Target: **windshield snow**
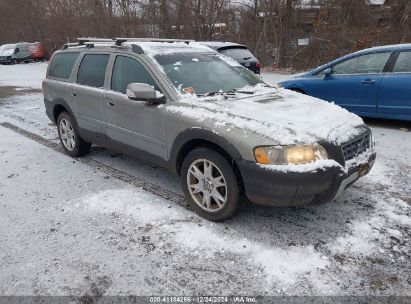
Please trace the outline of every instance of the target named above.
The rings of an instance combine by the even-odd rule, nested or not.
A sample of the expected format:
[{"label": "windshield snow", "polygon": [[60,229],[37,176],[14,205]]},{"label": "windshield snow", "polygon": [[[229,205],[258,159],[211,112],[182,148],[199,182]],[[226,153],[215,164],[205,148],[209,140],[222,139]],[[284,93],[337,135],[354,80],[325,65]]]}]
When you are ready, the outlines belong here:
[{"label": "windshield snow", "polygon": [[181,53],[177,54],[157,55],[155,58],[163,68],[165,72],[176,88],[181,92],[188,92],[200,95],[215,93],[233,92],[237,89],[249,86],[253,86],[264,83],[262,80],[251,72],[239,65],[231,65],[216,54],[212,53]]}]

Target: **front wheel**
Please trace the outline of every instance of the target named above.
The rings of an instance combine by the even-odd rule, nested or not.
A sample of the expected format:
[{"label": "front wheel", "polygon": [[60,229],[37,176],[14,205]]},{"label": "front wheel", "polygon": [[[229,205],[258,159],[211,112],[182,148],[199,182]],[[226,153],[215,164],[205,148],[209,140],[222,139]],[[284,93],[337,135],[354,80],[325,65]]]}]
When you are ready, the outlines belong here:
[{"label": "front wheel", "polygon": [[199,215],[209,220],[218,221],[226,219],[232,216],[238,208],[240,197],[240,192],[237,178],[233,169],[229,162],[221,155],[213,150],[205,148],[199,148],[190,152],[185,159],[182,166],[182,182],[185,195],[190,204]]},{"label": "front wheel", "polygon": [[67,154],[73,157],[77,157],[82,156],[90,152],[91,144],[84,141],[79,135],[72,118],[67,112],[62,112],[59,116],[57,121],[58,133],[61,143],[64,149]]}]

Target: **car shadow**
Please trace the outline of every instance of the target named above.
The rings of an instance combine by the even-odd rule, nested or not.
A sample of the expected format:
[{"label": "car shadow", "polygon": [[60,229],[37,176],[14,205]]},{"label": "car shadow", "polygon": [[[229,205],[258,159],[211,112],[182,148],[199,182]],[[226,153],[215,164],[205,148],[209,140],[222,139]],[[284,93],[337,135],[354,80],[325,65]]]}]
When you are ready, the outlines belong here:
[{"label": "car shadow", "polygon": [[368,118],[363,117],[364,122],[369,126],[374,127],[382,128],[395,129],[406,129],[411,131],[411,121],[392,120],[388,119]]}]

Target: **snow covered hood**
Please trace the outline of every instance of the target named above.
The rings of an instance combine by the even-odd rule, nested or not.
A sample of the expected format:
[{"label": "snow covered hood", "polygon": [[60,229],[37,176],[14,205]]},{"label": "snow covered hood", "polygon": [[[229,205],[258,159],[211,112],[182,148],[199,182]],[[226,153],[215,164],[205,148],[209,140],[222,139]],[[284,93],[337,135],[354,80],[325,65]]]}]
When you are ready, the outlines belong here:
[{"label": "snow covered hood", "polygon": [[175,105],[166,106],[167,110],[189,117],[199,122],[211,119],[216,127],[233,127],[251,132],[276,141],[279,145],[308,144],[324,140],[340,144],[363,132],[363,128],[357,128],[364,124],[361,118],[334,104],[284,89],[264,88],[255,88],[255,95],[237,94],[237,98],[226,99],[222,96],[203,98],[199,98],[195,96],[185,97]]}]

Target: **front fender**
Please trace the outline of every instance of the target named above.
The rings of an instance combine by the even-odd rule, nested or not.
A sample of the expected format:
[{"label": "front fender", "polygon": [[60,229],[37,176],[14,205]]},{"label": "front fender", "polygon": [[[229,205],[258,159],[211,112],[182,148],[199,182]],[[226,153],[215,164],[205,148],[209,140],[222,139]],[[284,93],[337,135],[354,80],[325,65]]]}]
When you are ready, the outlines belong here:
[{"label": "front fender", "polygon": [[182,154],[186,153],[185,148],[191,143],[202,142],[209,142],[217,146],[223,150],[233,159],[240,159],[241,155],[235,147],[226,139],[217,133],[206,129],[200,128],[190,128],[180,133],[175,139],[171,148],[170,152],[169,165],[168,165],[173,172],[178,174],[179,172]]}]

